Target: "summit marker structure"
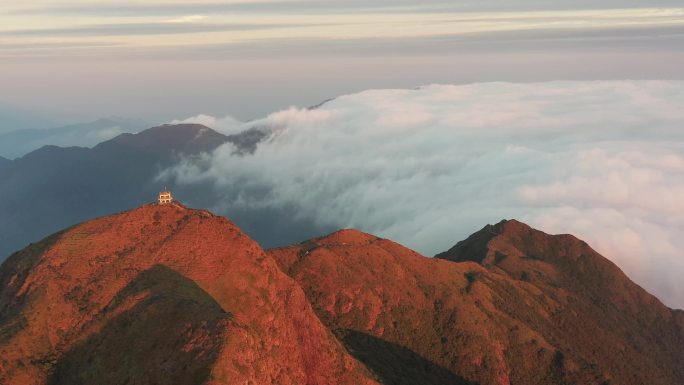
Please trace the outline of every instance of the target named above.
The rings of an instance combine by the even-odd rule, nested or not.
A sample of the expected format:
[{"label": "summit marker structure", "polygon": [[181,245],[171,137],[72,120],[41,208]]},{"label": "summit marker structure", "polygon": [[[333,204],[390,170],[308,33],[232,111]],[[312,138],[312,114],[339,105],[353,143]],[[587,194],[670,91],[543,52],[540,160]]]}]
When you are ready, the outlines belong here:
[{"label": "summit marker structure", "polygon": [[171,192],[167,190],[166,190],[159,193],[158,202],[161,205],[168,204],[172,203],[173,199]]}]

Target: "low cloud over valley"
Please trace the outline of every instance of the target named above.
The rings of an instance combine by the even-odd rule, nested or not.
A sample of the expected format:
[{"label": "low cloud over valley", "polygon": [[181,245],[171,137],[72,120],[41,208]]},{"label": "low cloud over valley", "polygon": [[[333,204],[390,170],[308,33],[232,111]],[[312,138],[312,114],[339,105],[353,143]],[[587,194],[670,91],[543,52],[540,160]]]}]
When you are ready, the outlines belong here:
[{"label": "low cloud over valley", "polygon": [[227,143],[212,154],[187,160],[160,175],[161,179],[187,186],[211,186],[216,195],[208,204],[223,214],[261,212],[276,213],[310,232],[351,226],[397,241],[428,255],[443,251],[482,226],[507,218],[517,218],[550,233],[571,233],[583,239],[622,268],[629,276],[671,306],[684,308],[684,292],[681,287],[684,260],[684,81],[602,81],[598,82],[490,83],[467,85],[431,85],[412,90],[373,90],[340,97],[313,108],[289,108],[245,124],[231,118],[200,117],[193,119],[230,133],[257,127],[270,133],[250,155]]}]

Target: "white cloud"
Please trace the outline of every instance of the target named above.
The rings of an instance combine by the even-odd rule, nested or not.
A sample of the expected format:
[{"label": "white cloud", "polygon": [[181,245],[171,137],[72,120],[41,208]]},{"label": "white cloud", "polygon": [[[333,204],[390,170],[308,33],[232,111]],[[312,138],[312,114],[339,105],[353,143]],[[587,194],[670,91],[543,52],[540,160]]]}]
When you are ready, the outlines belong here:
[{"label": "white cloud", "polygon": [[234,134],[240,132],[245,129],[245,123],[241,122],[230,116],[227,116],[223,118],[217,118],[203,114],[180,120],[173,120],[170,124],[177,124],[192,123],[204,125],[226,135]]},{"label": "white cloud", "polygon": [[123,128],[119,126],[113,126],[109,127],[93,130],[86,133],[85,136],[89,139],[96,141],[96,143],[102,142],[113,138],[123,133],[128,132],[126,128]]},{"label": "white cloud", "polygon": [[207,19],[207,15],[186,15],[188,16],[184,16],[172,19],[167,20],[166,22],[173,23],[189,23],[198,22]]},{"label": "white cloud", "polygon": [[[681,285],[684,263],[680,250],[684,250],[684,156],[684,82],[613,81],[609,82],[557,82],[530,84],[491,83],[456,86],[433,85],[414,90],[376,90],[343,96],[313,110],[290,108],[239,128],[255,125],[271,127],[277,132],[248,156],[236,156],[230,144],[198,163],[185,163],[167,172],[183,183],[209,181],[230,192],[215,208],[230,206],[256,210],[296,206],[298,214],[323,226],[354,227],[393,239],[429,255],[446,249],[484,225],[505,218],[518,218],[549,232],[575,233],[622,267],[637,282],[673,306],[684,307],[684,290]],[[214,128],[216,121],[206,122]]]}]

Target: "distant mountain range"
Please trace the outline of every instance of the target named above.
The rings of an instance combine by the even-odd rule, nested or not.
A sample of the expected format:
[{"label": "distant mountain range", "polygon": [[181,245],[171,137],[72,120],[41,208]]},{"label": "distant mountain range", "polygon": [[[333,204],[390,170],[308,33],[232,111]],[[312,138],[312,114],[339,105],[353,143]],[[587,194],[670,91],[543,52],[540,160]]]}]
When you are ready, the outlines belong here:
[{"label": "distant mountain range", "polygon": [[[12,255],[0,268],[0,383],[8,385],[115,384],[294,384],[559,385],[671,385],[684,383],[684,312],[670,309],[627,278],[619,269],[573,235],[548,235],[513,220],[486,227],[436,258],[427,258],[392,241],[349,229],[294,245],[265,251],[230,221],[204,210],[193,210],[179,204],[150,205],[89,221],[59,232]],[[211,148],[221,138],[207,131],[190,145],[196,150]],[[125,145],[128,137],[103,146],[110,149],[134,151]]]},{"label": "distant mountain range", "polygon": [[146,128],[147,124],[139,120],[116,118],[106,118],[87,123],[82,123],[47,129],[21,129],[0,134],[0,156],[12,159],[25,155],[46,145],[53,145],[63,147],[91,147],[99,143],[113,138],[123,133],[136,133]]}]

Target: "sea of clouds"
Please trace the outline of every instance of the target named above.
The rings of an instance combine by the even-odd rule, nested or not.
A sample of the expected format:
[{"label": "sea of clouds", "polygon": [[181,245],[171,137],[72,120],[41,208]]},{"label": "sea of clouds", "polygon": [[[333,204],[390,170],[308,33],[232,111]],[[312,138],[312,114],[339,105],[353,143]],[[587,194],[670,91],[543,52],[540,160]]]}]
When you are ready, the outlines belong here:
[{"label": "sea of clouds", "polygon": [[684,308],[684,256],[684,82],[662,81],[599,81],[595,82],[489,83],[466,85],[431,85],[411,90],[372,90],[337,98],[315,108],[290,108],[256,121],[240,123],[231,118],[196,117],[185,121],[199,121],[229,134],[257,126],[272,132],[252,154],[239,154],[230,143],[199,159],[189,159],[161,175],[180,184],[209,183],[223,193],[211,208],[230,216],[230,210],[283,212],[319,228],[353,227],[394,240],[428,255],[443,251],[481,227],[505,218],[516,218],[549,233],[571,233],[589,242],[597,250],[620,266],[630,277],[673,307]]}]

